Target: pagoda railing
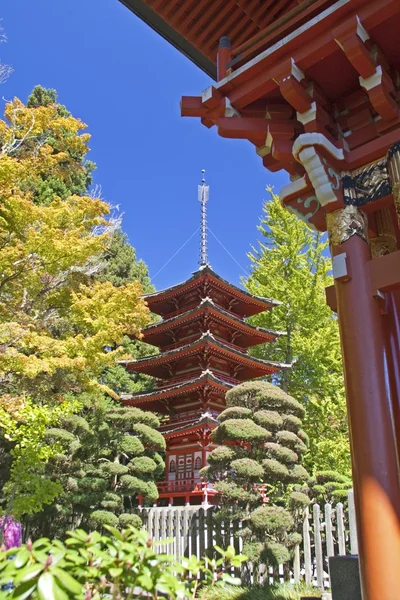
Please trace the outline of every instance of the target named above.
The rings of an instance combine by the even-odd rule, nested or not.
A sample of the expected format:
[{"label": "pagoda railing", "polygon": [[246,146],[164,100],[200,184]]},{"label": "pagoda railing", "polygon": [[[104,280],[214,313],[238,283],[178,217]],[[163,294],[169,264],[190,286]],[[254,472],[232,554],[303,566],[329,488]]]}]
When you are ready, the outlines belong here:
[{"label": "pagoda railing", "polygon": [[219,412],[214,410],[204,409],[203,410],[199,410],[181,413],[177,415],[171,419],[168,419],[168,421],[162,422],[159,428],[161,431],[166,428],[168,428],[175,424],[183,422],[192,420],[201,417],[206,411],[212,418],[218,418]]},{"label": "pagoda railing", "polygon": [[179,492],[200,493],[204,492],[206,489],[208,493],[214,493],[209,483],[205,482],[198,478],[188,478],[186,479],[157,482],[157,487],[160,494]]}]

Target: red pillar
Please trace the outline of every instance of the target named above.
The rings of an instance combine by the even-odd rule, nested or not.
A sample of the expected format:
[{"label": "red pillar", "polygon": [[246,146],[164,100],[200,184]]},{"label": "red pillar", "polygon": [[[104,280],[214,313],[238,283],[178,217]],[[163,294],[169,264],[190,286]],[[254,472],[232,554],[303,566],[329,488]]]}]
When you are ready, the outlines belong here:
[{"label": "red pillar", "polygon": [[[368,244],[363,237],[366,233],[366,221],[362,213],[353,207],[347,207],[327,216],[333,258],[345,253],[347,265],[339,258],[334,261],[334,271],[339,323],[342,346],[353,468],[353,474],[357,521],[361,581],[364,600],[391,600],[398,595],[400,588],[400,491],[396,447],[393,428],[390,400],[386,378],[383,335],[381,317],[377,300],[373,298],[370,287],[368,268],[370,253]],[[340,267],[335,274],[335,263]]]},{"label": "red pillar", "polygon": [[231,44],[229,39],[226,35],[220,38],[217,56],[217,80],[219,81],[226,77],[228,69],[228,64],[231,60]]},{"label": "red pillar", "polygon": [[395,427],[398,455],[400,450],[400,291],[396,291],[385,294],[385,305],[386,313],[383,317],[385,340],[386,357],[388,368],[388,373],[392,400],[393,418]]}]

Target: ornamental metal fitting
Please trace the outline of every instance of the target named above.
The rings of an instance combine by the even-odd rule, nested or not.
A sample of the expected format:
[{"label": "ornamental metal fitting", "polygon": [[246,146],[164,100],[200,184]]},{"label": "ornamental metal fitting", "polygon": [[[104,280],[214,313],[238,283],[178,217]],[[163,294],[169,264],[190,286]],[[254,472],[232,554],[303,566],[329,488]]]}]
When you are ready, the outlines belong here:
[{"label": "ornamental metal fitting", "polygon": [[364,241],[368,242],[368,224],[366,215],[355,206],[349,205],[327,214],[327,227],[330,243],[334,245],[338,245],[342,244],[355,235],[361,237]]},{"label": "ornamental metal fitting", "polygon": [[400,226],[400,142],[397,142],[389,149],[387,157],[387,167],[389,175],[392,185],[392,190],[393,198],[399,224]]}]

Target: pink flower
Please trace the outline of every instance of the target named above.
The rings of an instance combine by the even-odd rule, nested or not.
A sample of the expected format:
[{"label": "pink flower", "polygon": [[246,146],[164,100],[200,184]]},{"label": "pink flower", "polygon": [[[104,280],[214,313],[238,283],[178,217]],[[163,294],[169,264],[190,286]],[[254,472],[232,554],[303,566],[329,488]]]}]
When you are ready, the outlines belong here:
[{"label": "pink flower", "polygon": [[6,549],[8,549],[21,546],[22,541],[22,527],[20,523],[13,520],[11,516],[6,517],[2,516],[4,517],[0,517],[0,535],[3,539]]}]

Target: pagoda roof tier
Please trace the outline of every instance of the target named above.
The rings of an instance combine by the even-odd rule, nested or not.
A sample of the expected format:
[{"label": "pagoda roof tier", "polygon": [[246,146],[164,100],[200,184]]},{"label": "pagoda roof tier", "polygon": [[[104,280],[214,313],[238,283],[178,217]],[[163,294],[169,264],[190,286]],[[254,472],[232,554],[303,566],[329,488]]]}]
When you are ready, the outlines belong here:
[{"label": "pagoda roof tier", "polygon": [[247,347],[268,342],[274,341],[280,336],[285,335],[285,333],[255,326],[249,324],[236,315],[215,304],[211,298],[205,297],[197,306],[179,314],[146,327],[143,331],[143,341],[156,346],[162,346],[164,342],[164,334],[182,326],[196,321],[203,316],[208,315],[217,322],[222,323],[241,333],[241,346]]},{"label": "pagoda roof tier", "polygon": [[187,293],[203,286],[207,284],[207,292],[203,293],[203,297],[208,296],[212,297],[213,293],[223,294],[232,300],[232,307],[230,310],[242,317],[248,317],[272,308],[282,303],[278,301],[253,295],[228,282],[215,273],[208,264],[192,274],[192,277],[185,281],[160,291],[145,295],[144,297],[151,311],[164,317],[168,314],[170,318],[179,312],[184,312],[188,310],[188,306],[183,306],[180,310],[176,308],[176,302]]},{"label": "pagoda roof tier", "polygon": [[171,429],[169,430],[163,429],[163,435],[165,438],[167,440],[178,437],[184,436],[188,436],[202,430],[206,428],[210,429],[214,429],[218,424],[218,420],[206,413],[189,423],[187,423],[184,425],[177,426],[176,423],[171,423]]},{"label": "pagoda roof tier", "polygon": [[184,381],[171,386],[161,388],[146,392],[134,394],[121,394],[120,398],[125,405],[137,405],[151,402],[168,400],[182,396],[186,396],[190,393],[201,390],[207,387],[220,393],[224,394],[235,384],[223,380],[208,370],[199,376]]},{"label": "pagoda roof tier", "polygon": [[177,348],[159,354],[137,359],[130,359],[119,361],[119,364],[125,365],[128,370],[144,373],[160,379],[167,380],[166,371],[162,368],[179,360],[185,359],[189,357],[207,352],[221,357],[232,363],[236,366],[242,367],[237,378],[240,380],[251,379],[275,373],[282,369],[290,366],[282,363],[267,361],[250,356],[246,353],[219,340],[216,340],[213,335],[209,333],[205,333],[197,340]]}]

